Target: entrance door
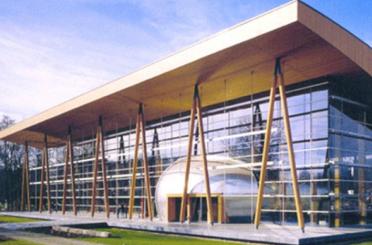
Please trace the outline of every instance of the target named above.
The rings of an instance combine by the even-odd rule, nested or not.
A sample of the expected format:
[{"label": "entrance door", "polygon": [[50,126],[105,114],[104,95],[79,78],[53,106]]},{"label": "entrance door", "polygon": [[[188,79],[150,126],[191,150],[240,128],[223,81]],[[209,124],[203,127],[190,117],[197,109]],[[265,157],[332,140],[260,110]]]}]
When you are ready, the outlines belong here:
[{"label": "entrance door", "polygon": [[[191,195],[189,198],[189,203],[187,207],[187,217],[190,217],[190,222],[207,222],[207,206],[206,199],[205,195]],[[168,222],[175,222],[179,221],[179,217],[180,213],[182,197],[177,196],[168,197]],[[222,222],[222,214],[223,210],[222,205],[223,205],[222,200],[223,199],[215,195],[211,197],[212,201],[213,217],[214,222]]]},{"label": "entrance door", "polygon": [[171,222],[175,222],[180,221],[179,218],[181,206],[182,197],[168,197],[167,210],[168,208],[168,221]]}]

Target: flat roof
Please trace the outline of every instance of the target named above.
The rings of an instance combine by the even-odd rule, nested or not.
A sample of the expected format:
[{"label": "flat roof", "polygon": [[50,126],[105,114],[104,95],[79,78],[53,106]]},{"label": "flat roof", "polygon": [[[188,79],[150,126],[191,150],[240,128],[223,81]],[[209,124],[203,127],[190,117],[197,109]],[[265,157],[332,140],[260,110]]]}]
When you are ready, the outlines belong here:
[{"label": "flat roof", "polygon": [[31,146],[39,147],[43,145],[44,134],[48,134],[49,146],[58,146],[65,143],[68,125],[73,128],[73,139],[79,139],[93,135],[98,122],[98,116],[103,116],[106,131],[128,126],[136,114],[139,102],[144,104],[146,121],[190,110],[193,87],[196,81],[201,82],[201,92],[203,107],[258,92],[269,90],[271,83],[275,58],[281,56],[286,83],[290,84],[329,75],[356,75],[370,80],[372,73],[372,56],[371,47],[325,16],[300,1],[292,1],[249,20],[245,21],[198,42],[178,52],[126,76],[106,84],[22,121],[0,132],[0,139],[22,144],[27,140]]}]

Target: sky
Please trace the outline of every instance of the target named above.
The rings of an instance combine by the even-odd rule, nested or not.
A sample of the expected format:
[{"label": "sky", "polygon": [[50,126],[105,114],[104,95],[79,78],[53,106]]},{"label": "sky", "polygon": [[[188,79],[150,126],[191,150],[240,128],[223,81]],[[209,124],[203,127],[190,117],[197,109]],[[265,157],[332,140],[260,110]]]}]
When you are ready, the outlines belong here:
[{"label": "sky", "polygon": [[[34,115],[87,91],[139,69],[201,39],[287,2],[286,0],[147,0],[47,0],[0,0],[0,115],[5,114],[18,121]],[[372,47],[372,0],[304,0],[308,4],[337,22]]]}]

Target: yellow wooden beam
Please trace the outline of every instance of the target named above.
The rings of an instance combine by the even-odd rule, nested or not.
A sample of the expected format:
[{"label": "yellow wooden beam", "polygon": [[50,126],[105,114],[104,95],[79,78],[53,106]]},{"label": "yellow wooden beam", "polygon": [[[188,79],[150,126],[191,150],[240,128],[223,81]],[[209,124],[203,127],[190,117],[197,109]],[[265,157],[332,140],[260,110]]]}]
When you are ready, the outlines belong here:
[{"label": "yellow wooden beam", "polygon": [[110,210],[108,194],[108,186],[106,168],[105,151],[104,140],[104,136],[103,119],[101,115],[99,118],[100,142],[101,152],[101,166],[103,182],[104,192],[104,202],[106,215],[106,219],[110,217]]},{"label": "yellow wooden beam", "polygon": [[274,80],[273,85],[270,91],[269,108],[268,115],[265,138],[262,163],[259,183],[259,187],[256,207],[255,224],[257,229],[260,223],[261,215],[261,211],[263,198],[264,186],[268,156],[268,152],[270,144],[270,139],[272,124],[275,99],[276,87],[278,84],[279,88],[280,98],[282,115],[284,124],[286,138],[288,150],[288,154],[290,166],[293,190],[295,201],[296,210],[298,223],[300,228],[304,233],[304,220],[303,216],[301,199],[298,185],[297,172],[291,132],[287,101],[284,78],[283,74],[281,69],[280,58],[277,58],[275,64]]},{"label": "yellow wooden beam", "polygon": [[25,158],[24,162],[22,166],[22,177],[21,194],[21,203],[20,210],[23,211],[24,211],[24,203],[25,187],[25,175],[26,169],[25,171],[26,159],[26,153],[24,154]]},{"label": "yellow wooden beam", "polygon": [[302,208],[302,204],[300,194],[298,182],[297,171],[295,159],[295,155],[293,147],[291,128],[290,124],[288,108],[287,101],[284,77],[280,65],[280,60],[278,58],[277,63],[279,71],[279,90],[281,101],[281,107],[285,130],[286,139],[287,143],[289,159],[291,173],[292,183],[292,187],[294,195],[298,223],[302,231],[304,232],[304,220]]},{"label": "yellow wooden beam", "polygon": [[63,190],[62,207],[62,214],[65,215],[66,209],[66,205],[67,187],[67,181],[68,171],[69,153],[69,140],[66,145],[65,156],[64,174],[63,185]]},{"label": "yellow wooden beam", "polygon": [[263,199],[264,187],[266,175],[267,164],[269,156],[269,150],[271,135],[271,131],[273,119],[273,115],[275,99],[275,95],[276,91],[278,76],[275,74],[271,89],[270,88],[269,104],[266,127],[264,144],[263,149],[262,158],[262,162],[260,171],[259,186],[257,196],[256,206],[255,219],[254,223],[257,229],[259,225],[261,218],[261,211]]},{"label": "yellow wooden beam", "polygon": [[188,193],[188,188],[189,176],[191,159],[193,144],[194,129],[195,121],[195,116],[196,106],[195,99],[193,99],[192,107],[190,113],[189,129],[188,140],[188,148],[186,161],[185,172],[184,182],[182,199],[181,204],[180,214],[180,218],[179,218],[181,223],[184,222],[185,214],[185,210],[187,203],[188,197],[187,199]]},{"label": "yellow wooden beam", "polygon": [[28,142],[26,140],[25,145],[25,174],[26,190],[27,206],[27,210],[30,211],[31,211],[30,193],[29,186],[29,152]]},{"label": "yellow wooden beam", "polygon": [[213,224],[214,221],[213,216],[213,208],[212,203],[210,186],[209,179],[208,166],[207,157],[207,153],[204,134],[203,121],[202,122],[201,102],[197,86],[196,87],[196,97],[195,97],[197,117],[198,121],[199,135],[201,147],[203,163],[203,168],[205,187],[206,191],[207,211],[207,219],[209,224]]},{"label": "yellow wooden beam", "polygon": [[140,115],[138,111],[136,122],[136,135],[135,144],[134,157],[132,169],[132,173],[131,184],[130,192],[129,211],[129,216],[128,214],[129,219],[132,219],[133,215],[134,203],[136,184],[137,171],[138,159],[139,142],[140,138]]},{"label": "yellow wooden beam", "polygon": [[99,156],[100,140],[100,129],[98,125],[96,135],[95,154],[95,158],[93,168],[93,177],[92,184],[91,203],[91,215],[93,218],[95,213],[96,199],[97,179],[98,167]]},{"label": "yellow wooden beam", "polygon": [[145,126],[144,111],[143,104],[140,104],[140,122],[142,134],[142,143],[143,159],[143,163],[145,179],[146,192],[147,200],[147,206],[148,214],[151,221],[153,218],[153,209],[152,198],[150,178],[149,170],[147,153],[146,132]]},{"label": "yellow wooden beam", "polygon": [[40,181],[39,198],[39,212],[41,213],[43,210],[43,199],[44,185],[45,167],[45,149],[44,149],[41,154],[42,154],[41,164],[40,177]]},{"label": "yellow wooden beam", "polygon": [[48,210],[50,214],[52,212],[51,207],[51,198],[50,181],[49,163],[48,146],[48,140],[47,142],[48,137],[45,133],[44,140],[45,149],[44,147],[45,155],[44,154],[45,159],[46,175],[47,189],[47,198]]},{"label": "yellow wooden beam", "polygon": [[71,186],[73,210],[74,215],[76,216],[77,214],[77,205],[76,196],[75,177],[75,173],[74,158],[74,154],[73,147],[71,127],[69,127],[68,132],[69,132],[68,139],[69,156],[70,162],[70,170]]}]

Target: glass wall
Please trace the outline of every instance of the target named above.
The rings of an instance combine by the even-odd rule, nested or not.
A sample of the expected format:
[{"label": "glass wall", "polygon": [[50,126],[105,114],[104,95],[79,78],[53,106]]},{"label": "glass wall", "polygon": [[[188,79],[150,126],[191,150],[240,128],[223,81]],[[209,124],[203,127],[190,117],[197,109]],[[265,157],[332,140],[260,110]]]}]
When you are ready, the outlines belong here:
[{"label": "glass wall", "polygon": [[346,83],[342,81],[338,83],[333,83],[331,87],[330,106],[330,111],[329,160],[331,164],[331,173],[330,180],[332,192],[331,205],[330,211],[334,220],[339,219],[340,224],[353,224],[358,223],[363,224],[371,221],[372,201],[372,117],[371,108],[367,100],[363,95],[363,86],[355,86],[351,87]]},{"label": "glass wall", "polygon": [[[337,215],[345,224],[359,220],[361,199],[366,206],[365,210],[371,210],[371,194],[372,190],[370,169],[372,158],[372,133],[370,129],[372,117],[364,105],[346,100],[333,88],[332,83],[325,80],[316,80],[288,86],[287,93],[290,119],[305,221],[309,223],[332,226]],[[236,159],[246,163],[250,163],[252,183],[257,183],[259,175],[268,106],[268,93],[260,93],[232,101],[228,101],[203,109],[203,120],[208,154]],[[285,223],[296,222],[296,216],[283,122],[281,116],[279,97],[276,98],[267,176],[262,217],[266,222]],[[164,170],[177,160],[186,156],[189,112],[185,112],[169,117],[161,117],[155,121],[147,122],[146,128],[147,144],[150,167],[152,193],[154,197],[157,182]],[[105,132],[105,143],[110,204],[112,213],[121,202],[128,204],[135,136],[134,119],[130,117],[130,126],[124,129],[119,127],[114,132]],[[74,154],[78,207],[80,212],[89,211],[92,183],[92,169],[95,139],[89,138],[74,143]],[[51,149],[50,153],[53,159],[50,163],[53,205],[57,211],[61,209],[63,185],[63,149]],[[146,217],[146,206],[141,153],[135,198],[136,217]],[[244,193],[225,196],[226,200],[238,200],[240,208],[247,208],[251,216],[243,222],[252,222],[255,209],[256,195]],[[33,202],[36,207],[40,182],[40,167],[35,166],[32,170],[32,178]],[[102,182],[98,181],[97,207],[99,211],[103,211],[103,189]],[[196,129],[196,137],[193,155],[200,154]],[[72,200],[68,193],[68,209],[71,209]],[[335,180],[335,170],[339,169],[339,178]],[[229,90],[229,84],[226,80],[226,94]],[[339,187],[340,196],[334,191]]]}]

